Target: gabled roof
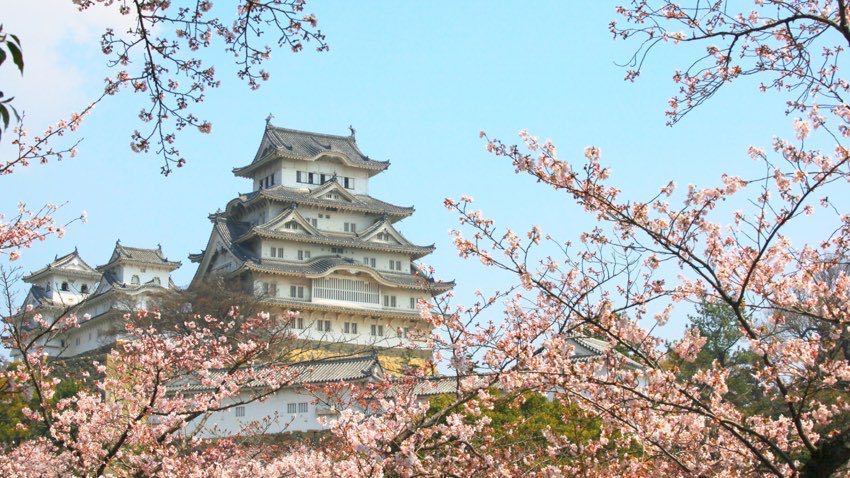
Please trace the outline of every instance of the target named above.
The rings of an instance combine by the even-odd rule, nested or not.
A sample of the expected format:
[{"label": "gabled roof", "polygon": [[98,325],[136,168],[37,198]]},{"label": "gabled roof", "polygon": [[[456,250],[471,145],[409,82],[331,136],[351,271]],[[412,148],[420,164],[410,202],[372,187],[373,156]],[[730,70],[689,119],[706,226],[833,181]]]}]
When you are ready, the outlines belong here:
[{"label": "gabled roof", "polygon": [[391,235],[398,243],[404,246],[410,246],[413,244],[405,238],[398,230],[394,228],[390,221],[384,217],[365,230],[358,234],[358,238],[362,241],[370,241],[378,234],[383,231],[385,231]]},{"label": "gabled roof", "polygon": [[176,286],[169,277],[169,284],[157,284],[153,281],[139,284],[131,284],[119,281],[112,272],[108,271],[103,274],[96,290],[85,300],[88,302],[92,301],[102,295],[113,290],[128,293],[132,293],[147,289],[157,290],[167,288],[176,288]]},{"label": "gabled roof", "polygon": [[42,307],[54,305],[45,288],[37,285],[32,285],[27,295],[24,300],[23,305],[33,305],[33,307]]},{"label": "gabled roof", "polygon": [[[264,297],[261,299],[264,304],[272,304],[285,307],[286,309],[300,312],[309,311],[340,313],[348,314],[352,312],[351,308],[345,305],[331,304],[313,302],[297,299],[292,299],[285,297]],[[421,315],[418,309],[393,308],[391,309],[363,309],[370,317],[381,318],[397,318],[417,322],[421,320]]]},{"label": "gabled roof", "polygon": [[[285,371],[288,377],[292,377],[291,385],[319,384],[340,382],[367,381],[373,379],[381,379],[384,373],[375,354],[368,354],[359,356],[321,359],[294,363],[288,366]],[[191,382],[173,385],[171,389],[177,391],[201,391],[206,390],[210,388],[192,379]],[[216,371],[210,373],[209,379],[210,383],[220,383],[225,377],[226,371]],[[248,384],[243,388],[252,388],[263,387],[260,382]]]},{"label": "gabled roof", "polygon": [[[246,226],[243,234],[232,239],[237,244],[246,242],[256,237],[285,240],[368,250],[395,252],[410,254],[413,259],[417,259],[429,254],[435,250],[434,245],[424,246],[415,245],[406,240],[389,222],[386,218],[379,219],[375,225],[387,225],[394,235],[401,239],[398,244],[394,244],[371,241],[363,237],[374,229],[378,232],[375,226],[371,226],[359,235],[352,235],[327,233],[316,228],[308,221],[301,216],[293,205],[283,211],[277,216],[266,223],[251,227]],[[291,221],[295,221],[306,230],[307,234],[292,232],[280,227]],[[199,261],[203,256],[189,256],[192,261]]]},{"label": "gabled roof", "polygon": [[284,225],[291,222],[295,222],[311,236],[322,236],[323,234],[299,213],[294,205],[292,205],[270,220],[262,225],[263,228],[270,231],[277,231],[284,227]]},{"label": "gabled roof", "polygon": [[327,156],[336,158],[348,166],[366,170],[371,174],[375,174],[384,170],[389,166],[389,161],[374,161],[360,151],[356,143],[354,135],[342,136],[296,130],[277,127],[267,123],[264,132],[259,148],[252,162],[246,166],[234,168],[233,173],[238,176],[248,177],[258,168],[278,158],[288,158],[307,161],[314,161],[320,157]]},{"label": "gabled roof", "polygon": [[[356,196],[341,185],[335,176],[320,186],[309,191],[310,196],[320,199],[327,199],[326,195],[333,193],[339,194],[343,200],[350,202],[356,202],[357,200]],[[330,200],[335,201],[335,198]]]},{"label": "gabled roof", "polygon": [[[392,244],[370,241],[364,241],[355,236],[330,235],[314,236],[273,230],[260,226],[255,226],[235,240],[240,244],[255,237],[275,239],[313,244],[351,248],[375,251],[396,252],[410,255],[413,260],[418,259],[432,253],[435,249],[434,244],[425,246]],[[202,258],[202,254],[194,254],[189,256],[195,263]]]},{"label": "gabled roof", "polygon": [[100,275],[97,271],[84,261],[75,247],[74,251],[60,257],[56,257],[51,263],[44,267],[25,276],[23,280],[30,283],[36,281],[41,277],[48,273],[58,273],[94,280],[96,281]]},{"label": "gabled roof", "polygon": [[107,263],[96,268],[101,271],[107,270],[120,263],[128,263],[138,265],[147,265],[165,268],[171,271],[180,267],[182,262],[176,261],[169,261],[163,253],[161,245],[154,249],[123,246],[119,240],[116,244],[112,254]]},{"label": "gabled roof", "polygon": [[[213,249],[226,249],[238,262],[234,268],[226,270],[228,274],[237,274],[246,271],[311,278],[319,278],[339,269],[366,273],[378,282],[388,286],[432,291],[438,293],[444,292],[454,287],[454,282],[435,281],[415,274],[403,273],[380,272],[353,259],[336,256],[320,256],[304,262],[260,258],[250,249],[242,245],[245,240],[264,231],[263,226],[252,226],[248,223],[236,221],[223,214],[211,214],[210,219],[215,223],[203,255],[190,255],[192,260],[200,263],[191,283],[196,284],[208,274],[210,265],[218,251]],[[293,238],[315,243],[341,240],[341,238],[330,238],[317,231],[320,235],[289,234],[288,239]],[[360,246],[368,244],[352,237],[349,241],[358,241],[352,245]],[[430,252],[434,247],[429,246],[413,252]],[[279,216],[286,217],[290,212],[285,211]],[[265,230],[269,235],[274,232]],[[283,235],[287,233],[273,233]]]},{"label": "gabled roof", "polygon": [[377,282],[386,286],[430,291],[435,292],[444,292],[454,287],[454,282],[435,281],[425,277],[413,274],[381,272],[351,259],[335,256],[321,256],[305,262],[261,260],[246,261],[240,269],[245,269],[256,272],[309,278],[311,279],[323,277],[337,270],[352,271],[358,273],[365,273]]},{"label": "gabled roof", "polygon": [[[569,339],[574,348],[572,359],[577,360],[587,360],[600,357],[608,353],[614,348],[613,344],[604,340],[591,337],[580,336],[576,336]],[[622,355],[630,366],[637,367],[641,367],[638,363],[616,351],[613,353]]]},{"label": "gabled roof", "polygon": [[213,223],[213,227],[205,249],[201,254],[190,255],[190,260],[199,264],[191,283],[193,286],[206,277],[209,267],[219,253],[223,249],[242,263],[248,260],[255,260],[259,259],[250,249],[234,242],[235,238],[242,236],[251,229],[251,225],[245,222],[237,221],[222,213],[210,214],[209,218]]},{"label": "gabled roof", "polygon": [[311,190],[304,188],[294,188],[280,185],[268,189],[264,189],[241,195],[228,203],[226,209],[229,213],[238,205],[247,207],[256,202],[263,200],[309,206],[328,208],[379,215],[385,215],[396,220],[410,216],[414,213],[415,208],[394,205],[363,194],[351,194],[353,201],[345,201],[328,199],[324,197],[317,197],[313,195]]}]

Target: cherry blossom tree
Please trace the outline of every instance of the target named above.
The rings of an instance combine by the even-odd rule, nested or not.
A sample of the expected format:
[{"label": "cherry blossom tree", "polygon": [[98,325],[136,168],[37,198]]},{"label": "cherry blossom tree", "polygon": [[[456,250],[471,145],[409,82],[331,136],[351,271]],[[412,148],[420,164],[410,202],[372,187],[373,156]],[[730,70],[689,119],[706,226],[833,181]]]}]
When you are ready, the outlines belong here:
[{"label": "cherry blossom tree", "polygon": [[[319,52],[329,50],[324,35],[317,27],[316,16],[304,12],[306,0],[237,0],[229,5],[230,14],[221,15],[226,9],[214,10],[212,1],[130,0],[72,0],[81,13],[94,8],[116,9],[127,21],[129,28],[117,25],[102,34],[100,47],[115,75],[105,78],[102,93],[78,111],[50,126],[42,133],[29,139],[22,115],[18,117],[14,131],[17,156],[0,161],[0,174],[7,174],[34,161],[42,163],[75,155],[80,139],[74,138],[62,145],[54,145],[64,136],[70,136],[97,104],[125,89],[146,96],[150,104],[140,110],[138,115],[145,127],[131,134],[131,150],[146,153],[153,149],[162,161],[161,173],[170,175],[173,166],[181,167],[187,161],[176,148],[177,133],[192,126],[202,133],[210,133],[213,124],[192,113],[192,106],[203,102],[208,91],[220,86],[215,66],[202,55],[218,40],[234,58],[238,77],[246,81],[252,90],[259,88],[262,82],[269,79],[269,73],[261,67],[271,57],[272,47],[264,42],[271,37],[276,45],[298,53],[308,44],[314,44]],[[13,35],[7,43],[17,64],[23,73],[23,55],[20,41]],[[4,108],[3,119],[8,126],[10,116]]]},{"label": "cherry blossom tree", "polygon": [[[726,173],[714,187],[689,186],[681,193],[672,181],[644,200],[626,199],[594,146],[576,159],[564,159],[552,143],[521,132],[522,147],[484,136],[490,153],[509,160],[518,172],[567,196],[595,219],[598,226],[581,234],[577,242],[561,241],[533,226],[522,233],[498,226],[466,197],[445,202],[461,219],[454,241],[460,255],[512,274],[517,282],[506,292],[485,297],[469,308],[435,307],[422,315],[440,330],[431,344],[457,374],[454,398],[436,414],[398,385],[380,404],[381,415],[345,412],[332,431],[346,445],[320,451],[305,473],[328,474],[328,460],[354,475],[447,476],[513,476],[521,473],[545,476],[847,476],[850,457],[848,332],[850,280],[846,270],[850,225],[843,200],[848,179],[846,81],[840,73],[840,56],[849,37],[845,2],[755,0],[750,11],[737,12],[734,5],[720,0],[707,2],[636,1],[617,10],[626,23],[611,23],[616,36],[641,42],[627,79],[636,79],[647,53],[670,43],[704,43],[706,54],[672,78],[683,86],[670,103],[671,124],[712,97],[718,89],[744,75],[762,79],[761,89],[791,96],[786,103],[797,136],[794,140],[775,139],[770,152],[753,147],[747,155],[764,165],[764,174],[748,178]],[[495,446],[499,439],[482,411],[494,405],[493,387],[504,393],[535,391],[576,406],[600,421],[600,433],[578,442],[552,433],[545,453],[529,456],[516,449]],[[685,375],[679,370],[696,359],[707,339],[693,326],[669,347],[656,331],[671,319],[685,316],[689,304],[714,304],[731,312],[747,351],[756,358],[752,379],[771,406],[766,410],[746,410],[729,399],[729,370],[717,362]],[[600,361],[575,360],[570,337],[598,337],[611,344]],[[485,320],[480,314],[500,302],[505,303],[503,321]],[[818,235],[816,239],[794,244],[794,228]],[[288,457],[267,463],[270,470],[290,472]],[[829,145],[826,151],[805,146],[808,141]],[[727,203],[742,209],[727,213]]]},{"label": "cherry blossom tree", "polygon": [[79,216],[64,223],[58,223],[53,214],[60,209],[63,205],[47,204],[36,210],[29,209],[25,203],[18,203],[17,212],[14,216],[7,219],[4,215],[0,213],[0,257],[5,256],[11,261],[17,260],[20,256],[20,251],[30,247],[36,242],[44,241],[48,236],[62,237],[67,226],[79,220],[84,222],[87,218],[85,211]]},{"label": "cherry blossom tree", "polygon": [[[125,317],[126,329],[118,343],[105,357],[77,367],[77,374],[86,386],[71,397],[54,400],[60,376],[69,371],[62,361],[49,360],[44,353],[44,344],[87,319],[70,313],[51,320],[34,311],[23,311],[16,316],[21,322],[7,324],[7,339],[20,357],[1,373],[2,399],[23,395],[30,398],[19,429],[37,427],[43,431],[0,456],[0,468],[5,476],[184,476],[188,469],[198,473],[231,455],[237,436],[215,442],[203,442],[195,435],[199,428],[190,426],[193,421],[211,413],[265,398],[297,379],[299,372],[285,364],[294,362],[297,351],[292,345],[293,336],[267,313],[244,317],[235,306],[226,317],[194,316],[178,324],[163,325],[159,314],[142,311]],[[245,424],[252,433],[261,432],[263,423]]]},{"label": "cherry blossom tree", "polygon": [[[316,45],[317,51],[326,51],[328,46],[314,16],[304,12],[305,0],[239,0],[231,3],[228,9],[214,10],[211,1],[177,2],[169,0],[74,0],[81,13],[94,8],[116,9],[131,25],[129,29],[117,26],[104,32],[100,47],[115,74],[105,79],[102,92],[88,104],[35,135],[30,135],[24,126],[25,114],[18,115],[17,110],[0,94],[0,121],[8,125],[12,111],[16,119],[11,142],[15,152],[11,157],[0,159],[0,176],[12,174],[16,170],[34,163],[44,164],[76,156],[81,139],[74,136],[84,120],[98,104],[123,90],[146,96],[149,103],[138,115],[145,127],[132,133],[131,147],[134,152],[147,153],[153,148],[162,161],[161,172],[166,175],[186,162],[176,147],[177,133],[190,125],[203,133],[210,133],[213,124],[192,114],[192,107],[202,102],[209,89],[217,88],[220,84],[213,64],[202,55],[218,40],[225,50],[234,56],[239,76],[255,91],[270,75],[261,67],[270,58],[272,47],[264,43],[269,37],[280,47],[299,53],[308,44]],[[50,234],[62,234],[63,228],[54,217],[57,206],[49,204],[36,211],[20,205],[15,216],[6,219],[0,214],[0,255],[6,255],[13,260],[35,240],[42,240]],[[25,50],[17,37],[0,32],[0,65],[8,57],[23,74]],[[231,15],[219,15],[229,9]]]},{"label": "cherry blossom tree", "polygon": [[[130,366],[98,386],[110,393],[86,395],[76,406],[68,401],[45,417],[43,410],[30,410],[31,420],[52,420],[56,430],[49,438],[27,442],[4,455],[0,468],[12,474],[35,475],[55,469],[81,474],[324,476],[848,476],[850,457],[850,328],[850,278],[846,266],[850,252],[850,218],[843,200],[850,175],[850,155],[841,141],[850,133],[839,58],[849,37],[845,2],[755,0],[750,11],[736,11],[728,1],[692,1],[689,6],[648,0],[617,9],[621,21],[610,26],[617,37],[640,42],[628,79],[636,80],[646,54],[667,44],[706,44],[706,55],[672,78],[683,86],[670,103],[669,121],[676,123],[725,85],[745,75],[762,79],[762,89],[785,97],[797,137],[774,140],[770,151],[752,147],[746,154],[763,165],[763,173],[749,178],[726,172],[711,186],[678,188],[673,180],[646,199],[626,198],[596,146],[565,159],[553,144],[522,131],[519,146],[483,134],[488,152],[511,163],[517,173],[565,196],[597,221],[573,242],[555,238],[540,227],[503,228],[465,197],[444,201],[460,222],[452,238],[460,256],[507,273],[514,280],[501,292],[481,293],[467,307],[453,305],[451,293],[419,308],[436,332],[427,339],[436,359],[453,373],[436,378],[411,370],[407,376],[359,386],[337,384],[323,391],[344,410],[330,424],[331,443],[263,454],[229,441],[206,443],[176,440],[169,432],[200,406],[192,396],[170,395],[150,406],[145,402],[191,370],[208,380],[204,363],[190,350],[203,345],[207,357],[222,357],[218,365],[240,362],[240,355],[214,341],[219,321],[207,321],[212,330],[167,337],[130,326]],[[657,331],[670,321],[682,321],[697,303],[727,310],[753,363],[751,381],[770,406],[746,409],[730,398],[730,371],[718,361],[692,368],[706,341],[697,326],[686,327],[682,337],[668,344]],[[542,430],[548,445],[533,447],[510,442],[523,431],[520,422],[494,428],[492,410],[543,395],[563,407],[562,424],[588,425],[584,433],[567,433],[559,426]],[[13,368],[8,379],[51,391],[49,381]],[[579,339],[591,340],[596,353],[589,358],[578,356]],[[438,409],[421,397],[430,392],[444,393]],[[816,239],[799,241],[793,231],[802,229]],[[253,371],[234,379],[269,380]],[[219,404],[217,391],[202,406]],[[143,419],[153,413],[162,417],[158,423]],[[125,378],[142,370],[138,381]],[[221,391],[237,385],[222,381]],[[258,322],[246,334],[262,329]]]}]

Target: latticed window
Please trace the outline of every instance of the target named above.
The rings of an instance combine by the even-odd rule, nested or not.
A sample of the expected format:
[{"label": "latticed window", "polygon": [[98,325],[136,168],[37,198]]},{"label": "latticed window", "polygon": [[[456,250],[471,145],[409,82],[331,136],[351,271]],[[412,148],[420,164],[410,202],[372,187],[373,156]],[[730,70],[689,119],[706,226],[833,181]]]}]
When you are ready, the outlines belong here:
[{"label": "latticed window", "polygon": [[380,304],[380,291],[378,285],[362,280],[351,279],[332,277],[325,277],[313,281],[313,297],[316,298],[377,304]]},{"label": "latticed window", "polygon": [[292,285],[294,286],[290,286],[290,297],[293,298],[297,298],[301,299],[305,298],[305,294],[304,287],[302,286],[296,286]]}]

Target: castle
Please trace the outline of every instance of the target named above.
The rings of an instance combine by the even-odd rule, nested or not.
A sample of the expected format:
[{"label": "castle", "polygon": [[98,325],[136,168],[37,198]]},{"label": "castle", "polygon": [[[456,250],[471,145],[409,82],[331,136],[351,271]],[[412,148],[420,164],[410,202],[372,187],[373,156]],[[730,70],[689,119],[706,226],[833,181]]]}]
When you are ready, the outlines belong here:
[{"label": "castle", "polygon": [[[432,355],[423,339],[432,331],[418,311],[419,304],[452,289],[455,283],[435,280],[419,272],[415,261],[433,252],[434,245],[414,245],[399,232],[396,223],[412,215],[415,209],[391,204],[369,195],[369,180],[387,169],[390,163],[369,159],[357,146],[353,129],[346,137],[275,127],[267,121],[259,148],[250,164],[233,169],[235,176],[252,180],[252,191],[230,200],[224,209],[210,215],[212,229],[204,250],[188,258],[198,266],[189,288],[202,288],[212,280],[223,281],[254,297],[269,314],[299,313],[287,326],[313,352],[325,350],[338,353],[306,355],[292,366],[300,369],[297,381],[267,398],[211,413],[187,427],[205,437],[238,433],[246,423],[273,418],[265,432],[321,430],[328,424],[320,418],[333,416],[339,411],[316,402],[308,386],[325,383],[375,381],[403,366],[422,364]],[[177,289],[169,275],[182,264],[167,258],[161,248],[127,247],[118,241],[106,264],[93,268],[75,250],[23,278],[31,286],[24,303],[50,320],[73,311],[80,324],[39,345],[52,357],[71,358],[105,352],[121,338],[125,313],[155,306],[161,293]],[[611,346],[600,340],[577,337],[572,340],[577,361],[602,356]],[[456,381],[450,377],[433,377],[417,392],[422,396],[455,391]]]},{"label": "castle", "polygon": [[353,135],[339,136],[279,128],[267,123],[260,145],[251,164],[233,169],[235,176],[252,180],[252,191],[231,200],[223,211],[210,215],[213,227],[205,249],[189,258],[199,264],[191,286],[199,286],[215,275],[237,282],[261,299],[269,312],[295,310],[300,314],[291,326],[301,339],[320,344],[347,344],[349,349],[361,348],[378,349],[385,365],[414,362],[430,358],[426,349],[417,350],[415,337],[426,336],[431,332],[420,317],[417,305],[451,289],[455,283],[435,281],[419,273],[415,261],[431,253],[435,247],[412,244],[394,225],[413,214],[414,208],[390,204],[369,195],[369,180],[387,169],[390,162],[374,161],[360,151]]},{"label": "castle", "polygon": [[[451,289],[455,283],[438,281],[419,273],[415,261],[433,252],[434,245],[414,245],[395,228],[398,222],[412,215],[415,208],[390,204],[369,195],[369,180],[389,168],[389,162],[371,160],[357,146],[353,129],[348,136],[321,134],[276,127],[267,121],[259,147],[251,163],[233,170],[235,176],[252,180],[252,192],[235,197],[221,210],[209,216],[213,226],[204,250],[188,257],[198,266],[189,288],[199,288],[211,280],[223,280],[256,297],[266,311],[274,315],[296,310],[299,314],[288,326],[313,352],[325,349],[344,352],[341,357],[312,355],[294,366],[304,368],[297,383],[263,402],[252,403],[214,414],[204,421],[215,426],[218,433],[238,432],[242,423],[285,411],[291,418],[272,431],[321,429],[318,417],[336,412],[313,405],[313,398],[300,387],[306,384],[375,380],[397,367],[424,363],[431,356],[422,339],[430,334],[430,326],[421,319],[418,304]],[[49,319],[73,311],[81,324],[44,343],[45,352],[54,357],[70,358],[106,350],[121,338],[123,316],[129,311],[153,306],[158,293],[176,288],[169,275],[182,264],[168,259],[160,247],[149,249],[125,246],[118,242],[106,264],[92,269],[75,250],[23,279],[32,285],[24,302]]]}]

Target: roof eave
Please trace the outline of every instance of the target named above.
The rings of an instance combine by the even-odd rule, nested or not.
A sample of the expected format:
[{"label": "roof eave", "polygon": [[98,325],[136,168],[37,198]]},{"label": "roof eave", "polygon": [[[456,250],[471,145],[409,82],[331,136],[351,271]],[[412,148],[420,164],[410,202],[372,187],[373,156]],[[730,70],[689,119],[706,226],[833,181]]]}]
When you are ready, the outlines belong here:
[{"label": "roof eave", "polygon": [[124,258],[120,258],[96,267],[95,269],[102,272],[112,268],[116,265],[123,264],[140,265],[144,266],[159,267],[167,269],[171,272],[181,267],[183,262],[177,261],[154,262],[140,261]]}]

